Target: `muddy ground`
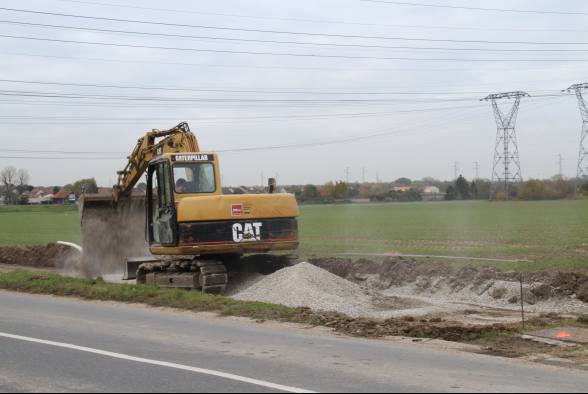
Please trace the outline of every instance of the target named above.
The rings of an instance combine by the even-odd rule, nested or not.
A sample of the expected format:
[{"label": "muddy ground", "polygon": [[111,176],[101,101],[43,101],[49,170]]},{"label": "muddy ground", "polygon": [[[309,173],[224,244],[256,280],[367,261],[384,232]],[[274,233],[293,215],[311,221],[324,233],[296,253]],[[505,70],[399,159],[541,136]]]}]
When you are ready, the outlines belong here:
[{"label": "muddy ground", "polygon": [[0,264],[15,266],[20,266],[36,268],[61,268],[70,258],[74,258],[78,252],[69,247],[53,243],[43,246],[17,247],[0,247]]}]

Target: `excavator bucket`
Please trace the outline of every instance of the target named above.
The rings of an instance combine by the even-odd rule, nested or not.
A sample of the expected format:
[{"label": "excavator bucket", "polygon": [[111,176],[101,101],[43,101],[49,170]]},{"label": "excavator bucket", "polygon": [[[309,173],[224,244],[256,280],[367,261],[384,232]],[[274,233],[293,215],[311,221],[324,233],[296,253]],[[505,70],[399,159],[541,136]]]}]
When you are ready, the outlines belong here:
[{"label": "excavator bucket", "polygon": [[127,260],[134,257],[149,256],[149,248],[146,241],[145,232],[146,223],[145,218],[145,196],[136,194],[131,197],[124,197],[115,203],[114,198],[110,196],[86,194],[81,198],[81,219],[83,255],[82,268],[84,276],[92,277],[110,274],[123,274],[125,270]]}]

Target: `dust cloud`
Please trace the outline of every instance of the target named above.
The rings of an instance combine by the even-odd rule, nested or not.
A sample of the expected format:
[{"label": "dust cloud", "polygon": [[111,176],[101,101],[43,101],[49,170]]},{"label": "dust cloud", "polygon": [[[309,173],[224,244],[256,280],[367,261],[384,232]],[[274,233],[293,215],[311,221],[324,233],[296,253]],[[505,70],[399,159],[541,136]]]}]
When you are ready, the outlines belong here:
[{"label": "dust cloud", "polygon": [[143,199],[134,199],[120,203],[115,207],[108,205],[103,206],[91,204],[84,207],[82,219],[82,239],[83,254],[76,266],[70,268],[78,272],[83,276],[91,277],[116,274],[120,274],[124,272],[127,259],[133,257],[150,256],[149,249],[145,234],[146,223],[145,216],[145,203]]}]

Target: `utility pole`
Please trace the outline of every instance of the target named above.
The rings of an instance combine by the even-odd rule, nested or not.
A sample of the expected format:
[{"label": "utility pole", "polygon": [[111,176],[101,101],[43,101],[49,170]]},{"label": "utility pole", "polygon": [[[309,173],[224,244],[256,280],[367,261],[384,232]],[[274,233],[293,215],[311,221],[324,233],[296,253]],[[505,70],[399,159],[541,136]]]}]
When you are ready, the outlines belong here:
[{"label": "utility pole", "polygon": [[[492,183],[497,182],[500,186],[502,183],[507,201],[510,197],[510,189],[511,183],[518,183],[522,182],[522,177],[517,137],[515,128],[521,99],[525,97],[531,97],[528,93],[520,91],[494,94],[488,96],[480,101],[491,101],[497,125],[497,133],[494,154],[492,177]],[[515,100],[510,109],[506,114],[501,110],[498,104],[498,100]]]},{"label": "utility pole", "polygon": [[261,172],[261,187],[265,187],[266,186],[265,183],[265,177],[264,172]]},{"label": "utility pole", "polygon": [[558,174],[562,179],[563,177],[563,162],[564,160],[562,154],[559,154],[558,157]]},{"label": "utility pole", "polygon": [[479,178],[479,170],[480,166],[479,162],[476,161],[474,164],[475,176],[475,180],[478,180]]},{"label": "utility pole", "polygon": [[577,98],[583,123],[582,124],[582,128],[580,141],[578,162],[577,166],[576,187],[575,189],[577,194],[582,184],[588,179],[588,107],[582,93],[588,88],[588,83],[582,83],[573,85],[564,91],[572,93],[575,93]]},{"label": "utility pole", "polygon": [[345,172],[346,179],[346,183],[349,184],[350,182],[350,168],[348,167],[346,167]]},{"label": "utility pole", "polygon": [[459,164],[456,160],[456,162],[454,162],[454,167],[453,165],[454,173],[454,180],[457,180],[459,175]]}]

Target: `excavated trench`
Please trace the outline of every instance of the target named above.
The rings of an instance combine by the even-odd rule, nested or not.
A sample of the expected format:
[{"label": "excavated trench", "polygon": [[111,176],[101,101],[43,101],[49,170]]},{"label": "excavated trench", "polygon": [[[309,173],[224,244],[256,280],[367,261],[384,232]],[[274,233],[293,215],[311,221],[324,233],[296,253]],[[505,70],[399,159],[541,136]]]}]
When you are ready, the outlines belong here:
[{"label": "excavated trench", "polygon": [[[302,263],[292,256],[246,256],[238,265],[230,266],[230,285],[227,290],[229,296],[240,299],[261,301],[308,308],[323,313],[339,313],[355,318],[362,317],[381,320],[411,316],[419,318],[450,318],[460,322],[490,324],[516,322],[520,308],[520,274],[513,272],[502,272],[492,268],[474,269],[466,266],[458,268],[446,262],[421,261],[400,257],[390,257],[380,261],[339,258],[311,258],[308,263]],[[588,274],[580,272],[524,273],[523,299],[526,310],[530,313],[588,314]],[[98,255],[103,252],[90,246],[91,253],[80,258],[79,253],[65,246],[50,244],[45,246],[0,248],[0,264],[61,270],[69,274],[83,266],[83,274],[96,276],[113,269],[119,271],[120,256],[116,253],[111,256],[111,263],[103,266]],[[88,227],[90,234],[97,234],[104,223],[98,223]],[[139,251],[144,250],[142,244],[136,246]]]},{"label": "excavated trench", "polygon": [[[423,262],[401,257],[389,257],[382,261],[342,259],[338,258],[318,258],[310,259],[310,263],[352,282],[365,285],[369,288],[384,291],[396,288],[413,288],[415,294],[457,294],[471,292],[473,297],[490,298],[496,301],[505,301],[512,304],[520,303],[519,295],[521,273],[513,272],[503,272],[491,267],[476,269],[466,266],[458,269],[446,262]],[[554,299],[569,297],[588,303],[588,274],[576,272],[537,272],[523,274],[524,296],[525,302],[530,305]],[[513,293],[513,284],[519,289]]]},{"label": "excavated trench", "polygon": [[69,247],[52,243],[44,246],[12,247],[0,247],[0,264],[15,266],[20,266],[36,268],[45,268],[58,269],[63,267],[71,258],[75,259],[78,252]]}]

